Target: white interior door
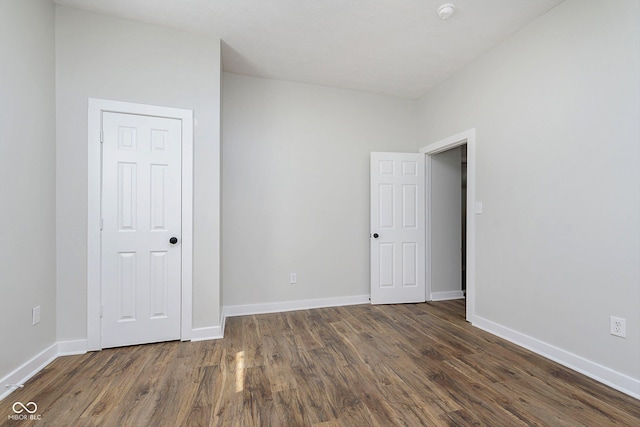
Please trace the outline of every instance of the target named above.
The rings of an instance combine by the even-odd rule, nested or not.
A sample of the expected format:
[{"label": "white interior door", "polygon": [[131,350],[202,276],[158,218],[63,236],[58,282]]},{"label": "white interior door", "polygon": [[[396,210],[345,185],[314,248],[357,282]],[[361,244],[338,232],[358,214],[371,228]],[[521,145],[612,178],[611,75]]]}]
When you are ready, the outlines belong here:
[{"label": "white interior door", "polygon": [[101,297],[102,305],[101,334],[102,348],[179,339],[181,316],[181,120],[122,113],[102,112],[103,147],[102,166],[102,249]]},{"label": "white interior door", "polygon": [[373,152],[371,156],[371,278],[371,304],[380,304],[422,302],[426,301],[425,278],[425,232],[426,228],[425,215],[425,155],[416,153],[387,153]]}]

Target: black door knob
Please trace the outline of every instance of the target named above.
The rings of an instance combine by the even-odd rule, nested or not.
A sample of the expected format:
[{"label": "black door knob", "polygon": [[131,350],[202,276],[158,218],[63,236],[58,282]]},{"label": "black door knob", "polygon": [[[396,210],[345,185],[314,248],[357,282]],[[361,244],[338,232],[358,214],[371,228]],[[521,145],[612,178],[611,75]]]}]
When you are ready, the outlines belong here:
[{"label": "black door knob", "polygon": [[178,242],[178,238],[176,237],[171,237],[169,240],[170,243],[172,244],[176,244]]},{"label": "black door knob", "polygon": [[373,236],[373,237],[377,239],[379,236],[379,234],[378,233],[374,233]]}]

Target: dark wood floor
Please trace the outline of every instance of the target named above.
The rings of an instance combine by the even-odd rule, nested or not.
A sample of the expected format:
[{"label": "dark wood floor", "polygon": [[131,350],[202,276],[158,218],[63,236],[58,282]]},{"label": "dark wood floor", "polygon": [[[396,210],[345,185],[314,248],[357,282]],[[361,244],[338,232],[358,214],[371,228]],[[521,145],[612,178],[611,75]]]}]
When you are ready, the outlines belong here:
[{"label": "dark wood floor", "polygon": [[[224,340],[189,343],[174,342],[114,349],[59,358],[0,403],[0,426],[323,426],[459,426],[476,425],[499,426],[640,426],[640,406],[639,401],[473,327],[464,321],[464,304],[461,300],[433,303],[384,306],[365,305],[229,318]],[[40,421],[17,421],[7,418],[15,401],[37,403]]]}]

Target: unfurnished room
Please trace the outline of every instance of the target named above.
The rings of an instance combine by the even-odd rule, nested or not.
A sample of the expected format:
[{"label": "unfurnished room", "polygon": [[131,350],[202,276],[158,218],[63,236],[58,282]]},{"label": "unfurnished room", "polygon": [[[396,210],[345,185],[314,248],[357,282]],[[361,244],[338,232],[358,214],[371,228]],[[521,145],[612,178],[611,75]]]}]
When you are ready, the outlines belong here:
[{"label": "unfurnished room", "polygon": [[640,0],[0,0],[0,372],[0,426],[499,426],[640,426]]}]

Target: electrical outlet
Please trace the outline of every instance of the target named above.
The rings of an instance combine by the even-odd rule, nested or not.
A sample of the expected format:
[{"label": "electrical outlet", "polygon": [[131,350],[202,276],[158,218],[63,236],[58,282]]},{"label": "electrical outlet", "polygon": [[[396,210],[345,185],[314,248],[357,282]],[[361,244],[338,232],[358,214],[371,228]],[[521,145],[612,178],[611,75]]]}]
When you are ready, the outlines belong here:
[{"label": "electrical outlet", "polygon": [[290,273],[290,284],[296,284],[297,282],[297,274],[295,273]]},{"label": "electrical outlet", "polygon": [[32,309],[32,325],[35,325],[39,323],[41,318],[41,307],[39,306],[37,306]]},{"label": "electrical outlet", "polygon": [[626,339],[626,320],[622,318],[611,316],[610,319],[610,331],[611,335],[618,336]]}]

